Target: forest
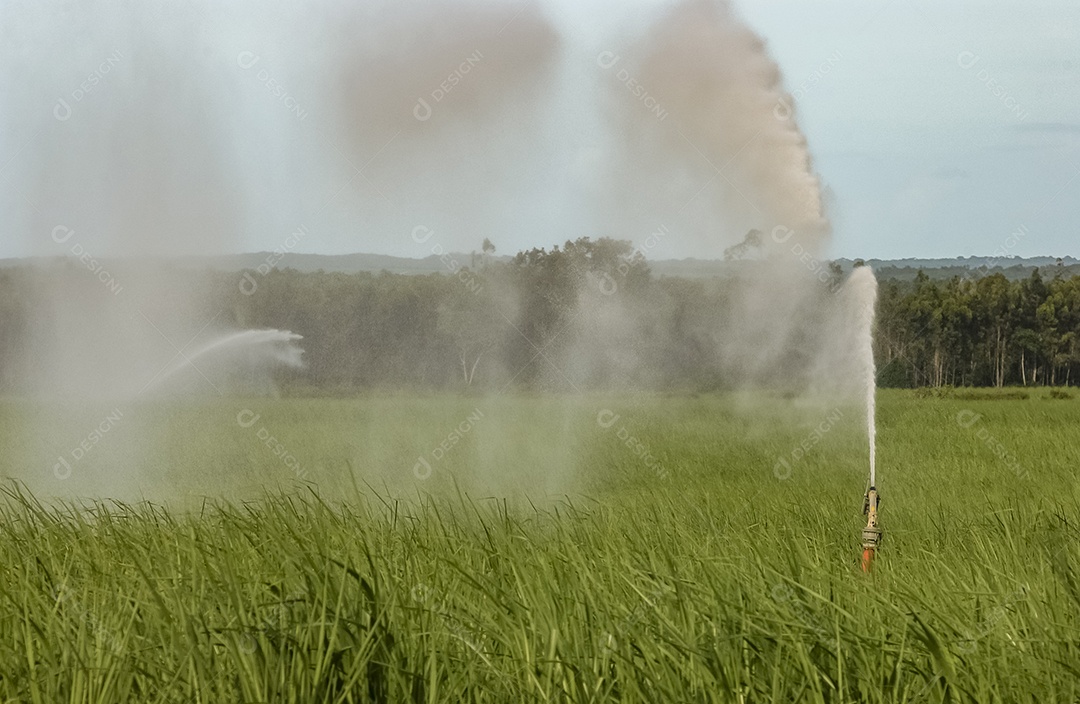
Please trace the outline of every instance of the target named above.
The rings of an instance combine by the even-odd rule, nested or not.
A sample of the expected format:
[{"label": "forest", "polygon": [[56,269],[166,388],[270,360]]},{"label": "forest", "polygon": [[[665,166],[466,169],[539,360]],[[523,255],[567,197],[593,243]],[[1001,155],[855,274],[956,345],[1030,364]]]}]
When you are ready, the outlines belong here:
[{"label": "forest", "polygon": [[[162,286],[187,287],[220,327],[288,329],[303,335],[305,369],[283,371],[278,383],[285,393],[346,395],[367,390],[473,390],[487,393],[513,389],[544,391],[623,389],[701,391],[725,389],[747,380],[741,366],[721,353],[725,337],[736,333],[730,313],[741,289],[736,277],[696,279],[652,275],[645,257],[627,241],[584,238],[551,248],[526,250],[509,259],[494,259],[490,242],[463,262],[445,254],[443,274],[309,272],[267,267],[236,272],[178,269],[162,273]],[[1049,267],[1013,282],[1000,273],[933,280],[921,272],[912,280],[880,280],[875,346],[880,387],[997,386],[1063,386],[1080,382],[1080,278]],[[27,347],[49,344],[48,335],[63,335],[62,320],[50,320],[49,295],[77,296],[86,300],[90,317],[99,298],[104,312],[113,294],[73,261],[0,269],[0,393],[23,392],[31,359]],[[809,365],[796,341],[754,382],[781,387],[805,386]],[[834,304],[844,271],[833,264],[818,294],[803,303],[807,317]],[[166,305],[157,311],[140,309],[139,315],[157,320],[168,319]],[[764,263],[744,262],[747,276]]]},{"label": "forest", "polygon": [[900,387],[943,386],[1076,385],[1080,368],[1080,276],[1066,277],[1050,266],[1044,273],[1037,269],[1026,279],[1012,282],[1000,273],[979,277],[957,277],[936,283],[920,272],[914,282],[883,281],[880,286],[876,346],[880,385]]}]

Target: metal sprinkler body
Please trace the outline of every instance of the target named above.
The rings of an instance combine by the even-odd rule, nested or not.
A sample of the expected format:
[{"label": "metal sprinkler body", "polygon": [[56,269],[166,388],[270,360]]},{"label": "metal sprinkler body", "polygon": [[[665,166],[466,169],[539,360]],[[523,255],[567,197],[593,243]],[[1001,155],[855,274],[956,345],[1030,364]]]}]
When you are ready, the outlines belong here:
[{"label": "metal sprinkler body", "polygon": [[861,566],[864,572],[869,572],[877,548],[882,538],[882,530],[878,524],[878,516],[879,496],[875,487],[871,486],[864,497],[864,507],[863,512],[867,517],[867,523],[862,532],[863,550]]}]

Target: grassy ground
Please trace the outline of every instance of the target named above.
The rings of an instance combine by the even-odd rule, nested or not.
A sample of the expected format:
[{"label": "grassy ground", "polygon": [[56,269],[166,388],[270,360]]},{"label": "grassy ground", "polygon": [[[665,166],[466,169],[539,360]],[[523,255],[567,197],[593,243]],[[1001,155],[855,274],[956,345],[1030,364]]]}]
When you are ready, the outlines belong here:
[{"label": "grassy ground", "polygon": [[[532,701],[1075,702],[1080,696],[1080,486],[1080,400],[969,394],[961,398],[920,398],[903,391],[879,394],[879,466],[885,541],[871,576],[856,568],[866,465],[862,419],[855,408],[761,396],[470,399],[457,397],[247,401],[129,408],[77,461],[71,451],[115,408],[50,409],[20,401],[0,403],[3,472],[13,478],[0,515],[0,701],[69,702],[128,701]],[[146,497],[158,503],[95,503],[77,496]],[[38,503],[36,497],[68,496],[75,504]]]}]

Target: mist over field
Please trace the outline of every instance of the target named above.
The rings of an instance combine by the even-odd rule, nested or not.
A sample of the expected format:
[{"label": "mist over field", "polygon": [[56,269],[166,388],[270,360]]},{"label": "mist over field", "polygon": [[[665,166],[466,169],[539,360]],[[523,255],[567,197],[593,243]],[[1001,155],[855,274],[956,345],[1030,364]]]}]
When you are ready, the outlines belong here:
[{"label": "mist over field", "polygon": [[[167,399],[277,393],[281,379],[319,378],[301,350],[325,346],[329,329],[285,313],[266,315],[272,270],[287,266],[290,251],[319,241],[305,220],[339,209],[358,251],[378,251],[388,239],[410,239],[420,255],[439,254],[472,298],[457,291],[433,308],[403,306],[397,324],[436,315],[449,362],[460,360],[462,387],[494,394],[520,386],[570,393],[597,388],[617,393],[672,384],[644,344],[683,303],[669,292],[645,298],[646,259],[667,250],[747,261],[742,273],[695,313],[675,358],[706,360],[697,377],[729,389],[795,379],[795,391],[838,390],[852,375],[821,359],[830,353],[820,331],[846,314],[832,296],[840,283],[821,260],[830,230],[819,180],[779,70],[763,43],[724,2],[689,0],[653,14],[639,28],[615,31],[581,75],[581,44],[565,35],[540,4],[461,3],[319,4],[304,10],[307,32],[295,32],[296,9],[287,5],[123,4],[37,5],[31,20],[26,7],[9,4],[5,23],[4,132],[18,148],[9,165],[7,227],[43,260],[12,284],[23,291],[6,354],[9,384],[30,397],[111,407]],[[450,246],[477,245],[537,215],[544,211],[542,250],[523,254],[524,276],[450,258]],[[269,224],[281,233],[281,245],[253,272],[237,273],[236,282],[171,266],[175,258],[240,252],[251,230]],[[337,367],[383,369],[382,359],[364,362],[359,343],[332,360]],[[111,470],[126,481],[155,445],[142,436],[139,450]],[[362,381],[368,388],[413,388],[417,380],[399,374]],[[843,343],[846,327],[833,324],[829,344]],[[569,134],[587,131],[588,149]]]},{"label": "mist over field", "polygon": [[[734,3],[724,0],[452,0],[268,2],[12,0],[0,8],[0,579],[0,700],[45,702],[390,701],[1077,702],[1073,665],[1080,629],[1077,465],[1080,287],[1075,251],[1017,257],[1071,242],[1045,230],[1073,202],[1074,89],[1070,82],[1080,15],[1052,0],[1005,14],[999,2],[954,13],[937,5]],[[1001,184],[979,193],[995,171],[954,155],[987,136],[987,119],[1001,134],[977,148],[1010,154]],[[916,257],[890,263],[868,257],[897,248],[908,227]],[[1047,151],[1032,179],[1030,151]],[[973,256],[940,261],[950,247]]]}]

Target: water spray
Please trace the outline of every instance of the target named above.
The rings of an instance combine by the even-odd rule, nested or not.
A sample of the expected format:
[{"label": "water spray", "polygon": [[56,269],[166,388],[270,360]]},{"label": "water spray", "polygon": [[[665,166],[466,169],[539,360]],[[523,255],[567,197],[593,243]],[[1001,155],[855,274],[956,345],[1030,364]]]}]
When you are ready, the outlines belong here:
[{"label": "water spray", "polygon": [[862,552],[861,569],[868,573],[882,537],[882,531],[878,521],[880,498],[876,485],[876,373],[873,354],[872,340],[877,294],[877,282],[870,267],[862,266],[854,269],[848,282],[858,308],[858,352],[861,362],[861,370],[866,392],[865,396],[869,453],[869,485],[864,497],[863,513],[867,518],[867,523],[862,532]]},{"label": "water spray", "polygon": [[169,379],[186,369],[198,369],[196,362],[208,358],[221,358],[232,362],[234,368],[253,371],[265,371],[278,366],[297,368],[303,367],[302,355],[304,351],[296,344],[303,336],[286,330],[266,329],[253,329],[223,334],[189,354],[177,354],[181,359],[157,375],[140,393],[152,390],[164,385]]}]

